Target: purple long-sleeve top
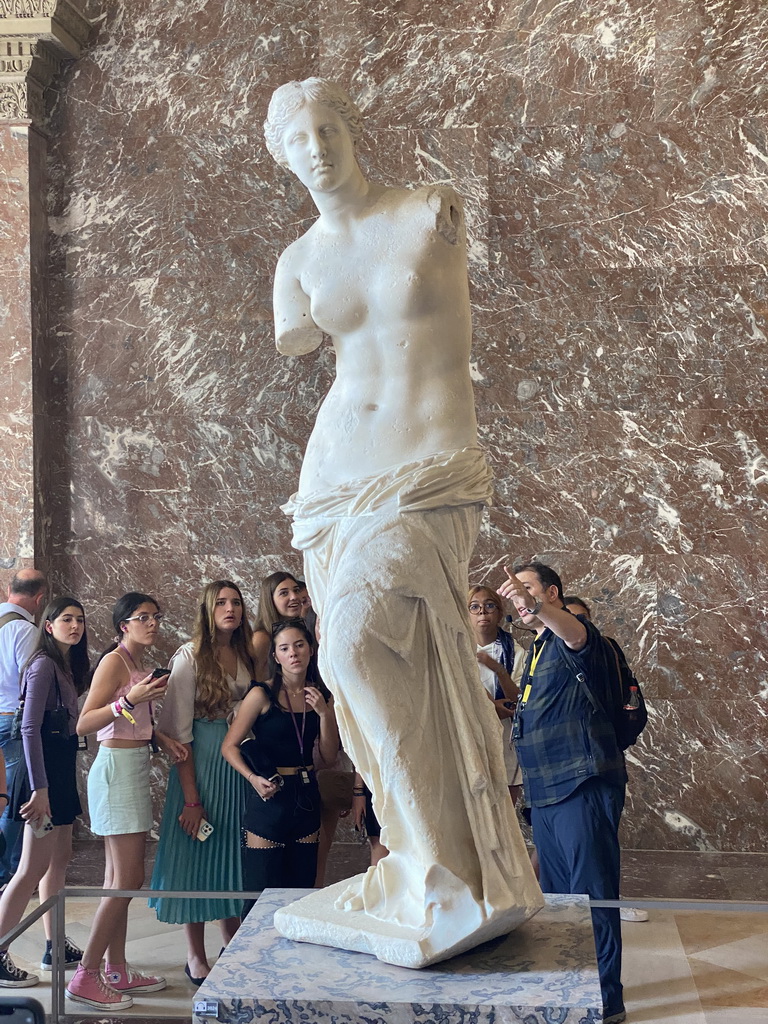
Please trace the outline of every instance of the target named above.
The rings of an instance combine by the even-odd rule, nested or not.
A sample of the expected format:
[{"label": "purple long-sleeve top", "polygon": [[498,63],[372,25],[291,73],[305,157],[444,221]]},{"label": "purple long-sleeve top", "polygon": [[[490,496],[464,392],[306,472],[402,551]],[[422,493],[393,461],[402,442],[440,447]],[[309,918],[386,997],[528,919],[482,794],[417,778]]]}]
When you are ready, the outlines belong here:
[{"label": "purple long-sleeve top", "polygon": [[56,708],[57,704],[56,682],[58,681],[62,704],[67,710],[69,718],[69,734],[74,735],[76,731],[77,713],[77,693],[71,675],[62,671],[53,659],[42,653],[34,659],[25,670],[21,687],[22,693],[26,687],[26,696],[21,731],[31,790],[36,790],[49,787],[43,756],[43,742],[41,733],[44,711]]}]

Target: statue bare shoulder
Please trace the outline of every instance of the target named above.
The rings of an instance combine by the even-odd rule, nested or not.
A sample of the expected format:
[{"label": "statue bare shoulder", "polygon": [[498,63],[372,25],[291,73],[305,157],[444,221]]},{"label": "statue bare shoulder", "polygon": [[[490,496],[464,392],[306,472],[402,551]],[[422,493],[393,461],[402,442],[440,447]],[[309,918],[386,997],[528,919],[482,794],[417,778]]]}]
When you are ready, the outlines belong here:
[{"label": "statue bare shoulder", "polygon": [[287,247],[278,260],[274,278],[273,301],[276,343],[278,351],[285,355],[302,355],[318,349],[323,340],[323,333],[312,319],[309,297],[301,287],[300,275],[306,256],[306,240],[308,232]]},{"label": "statue bare shoulder", "polygon": [[410,190],[402,190],[402,194],[409,196],[408,205],[415,207],[423,218],[426,227],[433,230],[451,245],[463,244],[466,238],[463,203],[461,198],[451,185],[433,184]]}]

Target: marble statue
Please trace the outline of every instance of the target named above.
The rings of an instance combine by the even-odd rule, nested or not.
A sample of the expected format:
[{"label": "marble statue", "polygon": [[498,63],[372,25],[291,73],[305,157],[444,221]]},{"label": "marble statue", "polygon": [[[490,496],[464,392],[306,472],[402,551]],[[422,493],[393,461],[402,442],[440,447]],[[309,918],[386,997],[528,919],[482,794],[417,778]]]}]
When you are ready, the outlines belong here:
[{"label": "marble statue", "polygon": [[362,129],[360,112],[338,85],[316,78],[282,85],[271,98],[265,132],[270,153],[308,188],[320,216],[279,258],[273,286],[277,350],[289,356],[309,353],[329,335],[336,353],[336,378],[320,409],[305,454],[298,491],[284,508],[293,518],[294,545],[304,552],[306,579],[322,627],[321,670],[333,692],[345,749],[369,786],[389,856],[362,875],[317,892],[275,913],[275,927],[287,937],[371,953],[385,961],[409,967],[423,967],[509,931],[544,905],[508,795],[498,721],[480,683],[466,607],[467,569],[491,486],[490,472],[478,443],[469,361],[472,338],[462,203],[451,187],[391,188],[366,180],[355,155]]}]

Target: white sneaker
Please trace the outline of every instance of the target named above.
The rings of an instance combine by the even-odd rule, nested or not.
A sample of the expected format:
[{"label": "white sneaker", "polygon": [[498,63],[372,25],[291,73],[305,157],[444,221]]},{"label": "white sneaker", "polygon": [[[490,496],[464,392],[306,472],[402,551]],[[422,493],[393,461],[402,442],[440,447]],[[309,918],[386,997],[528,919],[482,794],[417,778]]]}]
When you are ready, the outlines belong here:
[{"label": "white sneaker", "polygon": [[638,908],[628,907],[622,907],[620,910],[620,920],[627,922],[638,923],[647,922],[649,919],[649,913],[646,911]]}]

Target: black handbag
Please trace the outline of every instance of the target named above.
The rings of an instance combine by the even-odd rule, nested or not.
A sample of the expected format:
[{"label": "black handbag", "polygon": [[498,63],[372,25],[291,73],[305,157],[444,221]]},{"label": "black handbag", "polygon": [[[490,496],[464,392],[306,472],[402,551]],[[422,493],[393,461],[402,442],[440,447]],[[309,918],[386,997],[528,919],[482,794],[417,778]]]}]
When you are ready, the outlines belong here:
[{"label": "black handbag", "polygon": [[[69,740],[69,713],[62,701],[58,679],[55,679],[57,706],[44,712],[40,735],[49,740]],[[21,695],[19,705],[13,714],[10,735],[10,740],[21,740],[22,736],[21,730],[26,696],[26,684]]]}]

